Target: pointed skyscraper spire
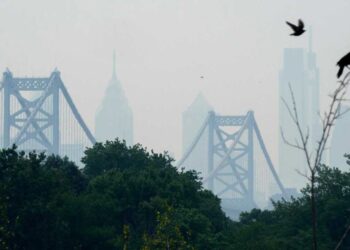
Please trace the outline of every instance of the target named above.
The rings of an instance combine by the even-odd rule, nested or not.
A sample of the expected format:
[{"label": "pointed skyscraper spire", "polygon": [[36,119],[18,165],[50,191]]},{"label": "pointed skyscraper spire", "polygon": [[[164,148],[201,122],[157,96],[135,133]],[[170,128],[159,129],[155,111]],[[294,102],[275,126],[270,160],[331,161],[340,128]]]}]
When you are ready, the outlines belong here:
[{"label": "pointed skyscraper spire", "polygon": [[112,74],[112,78],[115,79],[116,79],[116,53],[114,49],[113,51],[113,63]]},{"label": "pointed skyscraper spire", "polygon": [[309,52],[312,52],[312,28],[310,25],[308,35],[308,46]]},{"label": "pointed skyscraper spire", "polygon": [[117,76],[116,55],[115,49],[114,51],[113,49],[112,60],[112,75],[109,83],[109,87],[113,86],[118,88],[118,91],[122,92],[120,94],[124,96],[124,91],[122,86]]},{"label": "pointed skyscraper spire", "polygon": [[133,115],[126,96],[124,92],[121,84],[117,77],[116,70],[116,54],[114,50],[113,54],[112,77],[110,81],[106,90],[105,95],[101,104],[96,114],[95,127],[95,136],[98,141],[113,140],[118,137],[121,140],[125,140],[128,145],[132,145],[133,141]]}]

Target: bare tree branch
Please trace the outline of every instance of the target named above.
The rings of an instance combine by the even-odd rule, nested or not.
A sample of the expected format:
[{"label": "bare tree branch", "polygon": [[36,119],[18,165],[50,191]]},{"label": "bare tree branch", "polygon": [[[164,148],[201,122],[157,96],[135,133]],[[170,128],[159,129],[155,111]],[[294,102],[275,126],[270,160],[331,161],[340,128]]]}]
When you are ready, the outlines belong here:
[{"label": "bare tree branch", "polygon": [[311,172],[311,161],[309,152],[308,147],[309,131],[308,129],[305,135],[301,126],[297,108],[296,103],[295,97],[290,83],[288,84],[289,88],[292,102],[292,108],[290,108],[287,102],[283,99],[282,99],[288,111],[288,112],[297,128],[298,132],[298,135],[301,142],[301,146],[296,143],[297,147],[298,148],[303,151],[306,158],[308,168]]},{"label": "bare tree branch", "polygon": [[[298,132],[298,138],[295,139],[295,143],[290,143],[286,138],[281,128],[281,135],[284,142],[288,145],[303,151],[306,159],[306,162],[310,172],[310,177],[306,174],[302,173],[298,170],[296,170],[300,175],[305,177],[310,183],[311,188],[310,193],[312,220],[313,244],[313,249],[317,250],[317,220],[316,197],[315,184],[316,186],[316,179],[322,159],[332,128],[334,125],[336,120],[340,118],[350,110],[341,111],[341,106],[343,102],[347,100],[345,97],[350,80],[350,72],[348,72],[340,82],[339,80],[337,88],[329,96],[331,99],[329,109],[322,114],[318,111],[318,115],[321,121],[322,127],[320,139],[317,141],[317,145],[314,152],[309,150],[308,146],[310,138],[310,131],[308,126],[305,133],[300,123],[294,92],[289,82],[289,88],[292,102],[290,107],[285,99],[281,98]],[[335,249],[339,249],[344,239],[350,230],[350,226],[349,226]]]},{"label": "bare tree branch", "polygon": [[350,230],[350,225],[349,225],[342,236],[340,240],[335,248],[335,250],[341,249],[340,248],[343,242],[348,234]]},{"label": "bare tree branch", "polygon": [[308,180],[310,181],[311,179],[307,174],[303,173],[297,169],[294,170],[300,175],[304,177]]},{"label": "bare tree branch", "polygon": [[297,144],[292,143],[287,139],[286,138],[282,129],[281,130],[281,136],[284,143],[287,144],[287,145],[300,150],[302,150],[304,149]]}]

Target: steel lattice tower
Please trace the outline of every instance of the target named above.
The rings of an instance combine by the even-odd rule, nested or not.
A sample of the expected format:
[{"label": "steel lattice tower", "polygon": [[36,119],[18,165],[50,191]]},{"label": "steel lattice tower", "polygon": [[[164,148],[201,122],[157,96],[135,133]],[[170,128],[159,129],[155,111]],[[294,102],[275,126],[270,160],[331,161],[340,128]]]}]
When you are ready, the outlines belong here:
[{"label": "steel lattice tower", "polygon": [[[74,104],[63,83],[60,76],[60,72],[56,70],[48,77],[44,78],[15,78],[8,69],[3,75],[2,90],[3,88],[3,147],[10,147],[13,143],[19,147],[24,144],[32,143],[35,148],[28,148],[28,150],[36,149],[45,151],[49,153],[60,154],[60,94],[63,96],[75,118],[91,143],[94,144],[95,140],[90,131],[84,122]],[[34,99],[28,98],[28,94],[37,96]]]},{"label": "steel lattice tower", "polygon": [[286,192],[275,170],[266,148],[254,117],[254,113],[251,111],[242,116],[223,116],[215,114],[215,112],[209,112],[208,116],[190,147],[186,152],[181,160],[177,164],[178,167],[184,166],[184,163],[196,146],[202,136],[205,136],[204,130],[208,132],[208,156],[207,175],[204,176],[203,183],[219,197],[223,199],[227,198],[233,200],[243,202],[250,207],[256,207],[254,194],[255,176],[257,169],[254,152],[255,151],[254,144],[256,141],[258,147],[261,151],[275,182],[282,193]]}]

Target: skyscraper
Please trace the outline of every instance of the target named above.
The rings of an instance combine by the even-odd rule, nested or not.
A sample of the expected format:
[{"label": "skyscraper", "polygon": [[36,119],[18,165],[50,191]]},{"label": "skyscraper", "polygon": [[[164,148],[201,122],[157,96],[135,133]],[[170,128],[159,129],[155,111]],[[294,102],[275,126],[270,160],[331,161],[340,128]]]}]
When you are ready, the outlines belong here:
[{"label": "skyscraper", "polygon": [[118,137],[121,140],[125,140],[128,145],[133,144],[133,116],[132,111],[130,107],[121,84],[117,77],[116,72],[116,64],[115,53],[113,56],[113,70],[112,77],[106,90],[104,98],[96,114],[95,119],[95,136],[97,141],[113,140]]},{"label": "skyscraper", "polygon": [[[199,93],[192,104],[188,108],[182,115],[183,131],[183,153],[184,155],[193,142],[197,135],[200,129],[208,115],[209,111],[213,110],[212,106],[208,103],[204,96],[200,93]],[[186,168],[195,170],[202,173],[202,176],[207,174],[208,161],[207,157],[208,153],[208,132],[205,130],[203,135],[191,154],[189,158],[185,163]]]},{"label": "skyscraper", "polygon": [[[299,138],[298,132],[283,101],[284,99],[289,107],[293,108],[292,100],[289,85],[290,85],[294,94],[300,124],[304,134],[309,133],[310,137],[309,150],[314,149],[320,129],[319,116],[319,70],[316,64],[316,56],[312,49],[311,29],[310,31],[309,46],[308,50],[301,48],[288,48],[284,49],[283,60],[283,67],[279,74],[279,125],[286,139],[294,144]],[[282,180],[287,187],[293,187],[300,188],[304,187],[306,180],[302,175],[307,173],[306,159],[303,152],[286,144],[281,135],[279,141],[279,170]]]},{"label": "skyscraper", "polygon": [[[336,121],[335,125],[330,142],[330,166],[339,168],[344,171],[348,171],[350,167],[346,164],[346,160],[344,156],[345,153],[350,153],[350,133],[348,133],[350,126],[350,114],[345,112],[342,117]],[[342,105],[340,112],[344,112],[350,108],[349,106]]]}]

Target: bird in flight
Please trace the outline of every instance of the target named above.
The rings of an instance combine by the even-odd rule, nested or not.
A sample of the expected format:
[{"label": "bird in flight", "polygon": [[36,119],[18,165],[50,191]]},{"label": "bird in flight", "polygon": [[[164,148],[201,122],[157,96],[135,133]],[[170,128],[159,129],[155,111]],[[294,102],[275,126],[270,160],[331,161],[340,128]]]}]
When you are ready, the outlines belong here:
[{"label": "bird in flight", "polygon": [[304,24],[302,20],[300,18],[298,21],[298,26],[291,23],[287,21],[286,23],[291,27],[294,33],[290,34],[292,36],[299,36],[305,32],[304,28]]},{"label": "bird in flight", "polygon": [[339,66],[339,69],[337,75],[338,78],[342,75],[344,68],[347,67],[349,68],[350,62],[350,52],[343,57],[337,62],[337,66]]}]

